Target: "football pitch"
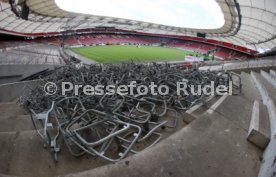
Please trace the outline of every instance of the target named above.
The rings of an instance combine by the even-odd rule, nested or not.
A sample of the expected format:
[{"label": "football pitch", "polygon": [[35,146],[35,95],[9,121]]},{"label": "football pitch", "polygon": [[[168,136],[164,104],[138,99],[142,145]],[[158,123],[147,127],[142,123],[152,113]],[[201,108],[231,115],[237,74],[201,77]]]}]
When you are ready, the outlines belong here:
[{"label": "football pitch", "polygon": [[71,49],[73,51],[78,54],[95,61],[101,63],[112,63],[130,61],[161,61],[184,60],[186,54],[194,54],[194,52],[184,51],[184,50],[162,47],[147,46],[125,45],[111,45],[109,46],[95,46],[75,48]]}]

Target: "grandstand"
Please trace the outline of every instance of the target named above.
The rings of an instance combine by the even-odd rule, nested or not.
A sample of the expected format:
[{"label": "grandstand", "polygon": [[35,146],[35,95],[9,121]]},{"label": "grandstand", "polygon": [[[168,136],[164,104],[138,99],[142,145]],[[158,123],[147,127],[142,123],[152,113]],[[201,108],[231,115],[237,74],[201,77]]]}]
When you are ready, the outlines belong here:
[{"label": "grandstand", "polygon": [[[55,0],[0,0],[0,161],[0,176],[66,176],[70,177],[99,176],[167,176],[208,177],[215,176],[238,177],[273,177],[276,173],[276,56],[276,0],[215,0],[224,15],[224,25],[216,29],[201,29],[178,27],[136,20],[65,11],[58,6]],[[147,83],[159,77],[162,83],[172,84],[178,77],[186,75],[189,82],[204,83],[212,79],[222,83],[226,78],[234,82],[235,95],[214,96],[197,99],[185,97],[189,106],[178,105],[182,100],[178,97],[172,96],[168,99],[164,97],[164,107],[162,101],[151,98],[137,96],[133,98],[117,96],[116,98],[105,96],[100,98],[66,95],[67,103],[63,102],[62,96],[54,98],[51,94],[45,95],[43,91],[45,83],[70,79],[76,83],[123,83],[127,80],[137,78],[138,84]],[[90,127],[93,136],[88,138],[77,131]],[[138,52],[151,48],[157,48],[150,59],[144,56],[151,54]],[[96,50],[88,56],[76,51],[86,48]],[[47,122],[50,116],[63,117],[61,122]],[[185,56],[201,58],[200,62],[186,61]],[[96,48],[107,48],[103,56],[98,56]],[[101,137],[103,132],[96,130],[98,125],[105,127],[104,132],[109,136]],[[143,114],[138,116],[136,124],[132,124],[131,119],[137,113]],[[119,52],[112,53],[107,47],[121,48]],[[170,57],[164,57],[164,52],[177,51]],[[141,121],[145,112],[150,115],[146,122]],[[73,116],[70,123],[65,121],[66,115]],[[86,113],[92,110],[93,114],[88,121]],[[162,117],[167,121],[162,124],[156,120]],[[105,120],[110,114],[117,120]],[[36,126],[36,120],[43,122],[41,127]],[[52,133],[57,136],[46,140]],[[149,107],[143,105],[150,103],[155,106]],[[110,60],[103,60],[99,57],[106,57]],[[129,105],[123,108],[124,103],[132,106],[131,110]],[[119,63],[127,60],[131,63]],[[108,62],[117,64],[109,66]],[[95,137],[100,138],[93,143]],[[114,105],[122,106],[116,109]],[[164,114],[159,109],[166,110]]]}]

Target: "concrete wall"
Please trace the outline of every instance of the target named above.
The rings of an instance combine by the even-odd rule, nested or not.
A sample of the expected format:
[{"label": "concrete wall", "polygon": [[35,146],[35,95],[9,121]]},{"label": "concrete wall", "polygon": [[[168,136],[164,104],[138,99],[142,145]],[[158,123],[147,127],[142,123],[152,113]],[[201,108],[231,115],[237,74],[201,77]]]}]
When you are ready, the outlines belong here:
[{"label": "concrete wall", "polygon": [[[52,69],[56,67],[55,65],[32,65],[34,64],[27,65],[23,65],[19,64],[17,65],[0,65],[0,84],[10,83],[19,81],[24,78],[34,74],[42,71],[49,68],[50,69]],[[9,77],[11,76],[15,76],[18,75],[22,75],[18,77]]]},{"label": "concrete wall", "polygon": [[4,84],[0,85],[0,102],[9,102],[14,100],[20,97],[25,91],[26,90],[30,87],[34,86],[38,81],[36,80],[32,81],[18,82],[8,84]]},{"label": "concrete wall", "polygon": [[80,60],[81,60],[82,63],[87,64],[95,64],[96,62],[92,60],[82,56],[74,52],[73,53],[70,49],[66,49],[64,50],[65,54],[66,54],[70,56],[74,57]]}]

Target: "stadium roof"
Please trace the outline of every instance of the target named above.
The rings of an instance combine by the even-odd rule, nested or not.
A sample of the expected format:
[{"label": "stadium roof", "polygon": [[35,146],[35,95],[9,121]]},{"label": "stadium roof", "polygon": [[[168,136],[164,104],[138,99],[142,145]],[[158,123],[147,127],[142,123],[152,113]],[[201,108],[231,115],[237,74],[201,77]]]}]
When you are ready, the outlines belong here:
[{"label": "stadium roof", "polygon": [[221,28],[224,24],[224,16],[218,3],[214,0],[146,0],[139,0],[134,3],[130,0],[62,0],[55,0],[58,6],[63,9],[67,11],[79,13],[84,13],[101,16],[110,16],[118,18],[122,18],[136,20],[172,26],[179,27],[189,28],[210,29]]},{"label": "stadium roof", "polygon": [[27,21],[15,14],[23,9],[19,6],[16,6],[22,4],[24,0],[16,0],[13,5],[9,5],[8,0],[0,0],[0,29],[4,32],[16,33],[21,35],[44,34],[68,30],[87,29],[97,27],[113,27],[126,30],[149,33],[179,35],[192,36],[196,36],[197,32],[206,33],[207,38],[231,43],[260,51],[265,51],[276,47],[276,0],[216,0],[220,7],[224,15],[225,23],[221,28],[215,29],[198,29],[175,27],[126,19],[74,13],[65,11],[58,7],[54,0],[26,0],[26,3],[30,10],[30,13]]}]

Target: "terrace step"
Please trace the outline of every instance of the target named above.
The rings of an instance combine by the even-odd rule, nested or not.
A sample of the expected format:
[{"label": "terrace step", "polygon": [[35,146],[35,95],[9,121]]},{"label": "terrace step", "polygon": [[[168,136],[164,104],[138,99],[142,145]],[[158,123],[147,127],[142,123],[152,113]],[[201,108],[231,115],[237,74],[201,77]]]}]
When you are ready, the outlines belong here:
[{"label": "terrace step", "polygon": [[258,73],[255,73],[256,77],[265,88],[267,90],[269,97],[274,101],[274,105],[276,102],[276,90],[271,83],[267,81],[264,77],[260,76],[262,75]]},{"label": "terrace step", "polygon": [[252,80],[249,74],[242,72],[240,76],[241,76],[242,82],[242,92],[240,95],[236,96],[229,95],[226,98],[217,108],[214,112],[215,112],[223,116],[232,122],[237,124],[240,127],[247,131],[250,123],[252,110],[252,106],[255,100],[260,100],[261,98],[259,94],[257,89],[256,89]]},{"label": "terrace step", "polygon": [[31,118],[29,115],[18,115],[20,116],[6,118],[0,119],[0,132],[11,132],[15,131],[15,132],[19,131],[32,130],[34,129]]},{"label": "terrace step", "polygon": [[276,141],[275,137],[276,133],[276,117],[275,98],[276,94],[275,90],[271,84],[263,77],[256,73],[252,73],[252,79],[253,77],[259,90],[262,95],[263,101],[267,108],[270,120],[271,133],[270,137],[270,141],[264,152],[263,157],[262,155],[263,162],[259,172],[259,176],[264,177],[273,175],[275,171],[275,167],[276,147]]},{"label": "terrace step", "polygon": [[271,69],[269,73],[270,73],[271,76],[276,78],[276,71]]},{"label": "terrace step", "polygon": [[43,143],[40,137],[38,136],[36,131],[24,131],[20,132],[0,132],[0,161],[4,163],[0,163],[0,174],[12,175],[17,176],[39,176],[43,177],[63,175],[65,174],[78,172],[98,167],[109,163],[97,157],[86,155],[77,158],[71,155],[63,143],[62,146],[62,150],[59,154],[58,158],[59,162],[55,162],[51,154],[49,149],[43,148]]},{"label": "terrace step", "polygon": [[[185,112],[192,115],[192,116],[197,118],[204,114],[213,104],[219,100],[221,96],[214,96],[214,97],[204,104],[202,105],[196,106],[191,108],[191,109],[187,111]],[[196,109],[194,110],[191,112],[192,109]]]},{"label": "terrace step", "polygon": [[270,74],[262,70],[261,73],[262,77],[265,78],[276,90],[276,78]]},{"label": "terrace step", "polygon": [[264,105],[260,105],[259,101],[255,100],[253,105],[252,110],[251,120],[248,133],[247,140],[251,142],[257,146],[264,150],[268,144],[270,140],[270,128],[268,123],[269,119],[266,109],[266,106]]},{"label": "terrace step", "polygon": [[17,106],[16,102],[1,102],[0,105],[0,119],[4,119],[15,118],[20,115],[28,115],[28,113],[22,108],[18,105]]}]

